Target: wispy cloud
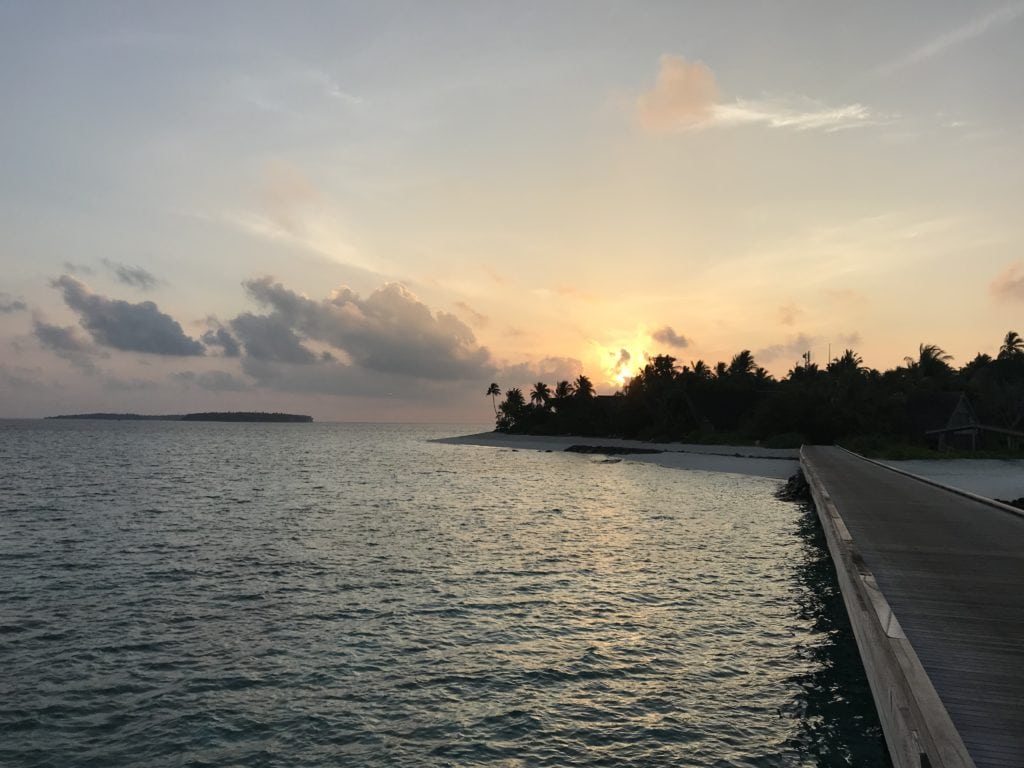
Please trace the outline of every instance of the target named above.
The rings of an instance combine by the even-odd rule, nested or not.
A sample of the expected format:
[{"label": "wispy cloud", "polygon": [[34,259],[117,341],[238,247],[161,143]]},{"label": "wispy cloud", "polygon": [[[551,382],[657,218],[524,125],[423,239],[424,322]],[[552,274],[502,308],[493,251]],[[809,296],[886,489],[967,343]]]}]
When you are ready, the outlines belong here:
[{"label": "wispy cloud", "polygon": [[270,168],[259,190],[258,201],[254,210],[238,210],[225,213],[220,220],[250,235],[287,244],[340,263],[373,272],[380,272],[381,265],[366,258],[348,239],[345,227],[329,201],[302,171],[286,163],[275,163]]},{"label": "wispy cloud", "polygon": [[115,277],[120,283],[143,290],[152,290],[160,281],[151,273],[142,267],[124,264],[103,258],[102,263]]},{"label": "wispy cloud", "polygon": [[752,100],[738,99],[731,103],[716,105],[712,114],[714,123],[720,125],[744,125],[759,124],[774,128],[787,128],[800,131],[817,130],[831,132],[874,124],[881,122],[865,105],[857,103],[835,107],[826,105],[807,99],[800,99],[790,102],[783,100]]},{"label": "wispy cloud", "polygon": [[25,302],[19,298],[15,298],[4,292],[0,292],[0,314],[10,314],[26,310],[27,306]]},{"label": "wispy cloud", "polygon": [[796,304],[792,302],[780,306],[778,310],[779,316],[779,321],[781,324],[791,326],[795,324],[797,318],[803,314],[803,310]]},{"label": "wispy cloud", "polygon": [[635,109],[637,122],[646,133],[669,134],[704,128],[758,125],[779,129],[835,131],[877,123],[881,120],[861,103],[833,106],[804,97],[766,98],[755,100],[738,98],[730,102],[721,102],[714,73],[703,62],[690,62],[681,56],[663,55],[660,61],[659,72],[653,87],[636,98]]},{"label": "wispy cloud", "polygon": [[471,322],[478,327],[483,327],[488,324],[489,318],[476,310],[467,303],[463,301],[457,301],[454,306],[463,313],[464,316],[468,317]]},{"label": "wispy cloud", "polygon": [[995,298],[1004,301],[1024,301],[1024,261],[1019,261],[1009,265],[995,277],[990,286],[990,290]]},{"label": "wispy cloud", "polygon": [[936,57],[953,48],[985,34],[990,30],[1013,22],[1024,14],[1024,2],[1016,2],[1001,7],[941,35],[927,43],[880,67],[877,73],[886,76]]}]

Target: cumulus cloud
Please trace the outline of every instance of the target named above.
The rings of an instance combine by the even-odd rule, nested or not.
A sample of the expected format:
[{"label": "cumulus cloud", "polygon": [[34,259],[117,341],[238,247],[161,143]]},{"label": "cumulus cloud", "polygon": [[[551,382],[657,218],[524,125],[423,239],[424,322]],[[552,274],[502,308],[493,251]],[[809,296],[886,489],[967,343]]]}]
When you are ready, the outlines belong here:
[{"label": "cumulus cloud", "polygon": [[159,281],[152,273],[141,267],[126,265],[103,258],[102,263],[115,277],[121,283],[144,290],[149,290],[155,287]]},{"label": "cumulus cloud", "polygon": [[303,340],[295,333],[284,319],[277,315],[268,316],[243,313],[232,321],[232,327],[245,347],[246,354],[253,358],[260,360],[306,365],[317,362],[318,357],[303,344]]},{"label": "cumulus cloud", "polygon": [[615,365],[616,368],[620,368],[623,366],[628,365],[631,360],[631,354],[624,348],[620,350],[619,355]]},{"label": "cumulus cloud", "polygon": [[565,380],[570,382],[583,372],[583,366],[580,360],[574,358],[553,356],[543,358],[535,362],[528,362],[506,365],[500,368],[495,374],[495,378],[506,388],[514,386],[524,386],[540,381],[552,384]]},{"label": "cumulus cloud", "polygon": [[90,342],[82,337],[74,326],[59,326],[46,323],[37,317],[33,323],[33,332],[40,345],[56,354],[84,372],[92,374],[98,370],[92,358],[99,352]]},{"label": "cumulus cloud", "polygon": [[[343,351],[354,364],[376,371],[439,380],[487,378],[494,370],[488,350],[477,345],[472,329],[454,315],[443,312],[433,312],[402,285],[393,283],[385,285],[364,298],[347,288],[339,288],[327,300],[315,301],[300,295],[267,277],[243,283],[255,301],[273,310],[268,321]],[[231,327],[242,337],[243,333],[234,320]]]},{"label": "cumulus cloud", "polygon": [[653,88],[637,96],[635,107],[636,118],[642,130],[654,134],[668,134],[715,126],[736,126],[757,124],[773,128],[834,131],[877,122],[876,118],[867,107],[859,103],[832,106],[807,98],[766,99],[754,100],[738,98],[731,102],[720,102],[718,87],[714,73],[703,62],[691,62],[680,55],[663,55],[660,59],[659,71]]},{"label": "cumulus cloud", "polygon": [[14,298],[6,293],[0,292],[0,314],[10,314],[16,312],[27,310],[27,304],[22,300]]},{"label": "cumulus cloud", "polygon": [[186,371],[172,374],[172,379],[187,385],[195,385],[206,390],[216,392],[235,392],[247,390],[251,387],[246,381],[228,372],[219,370],[200,372]]},{"label": "cumulus cloud", "polygon": [[218,325],[218,326],[205,332],[200,340],[208,347],[221,347],[223,356],[231,358],[240,356],[241,349],[239,343],[225,327]]},{"label": "cumulus cloud", "polygon": [[991,292],[997,299],[1007,301],[1024,301],[1024,261],[1019,261],[1009,265],[995,277],[990,286]]},{"label": "cumulus cloud", "polygon": [[715,105],[718,100],[718,89],[715,77],[711,70],[701,62],[690,62],[681,56],[663,55],[660,59],[660,68],[654,87],[637,98],[636,105],[637,118],[644,129],[652,133],[673,132],[702,124],[711,119]]},{"label": "cumulus cloud", "polygon": [[97,343],[120,350],[174,356],[202,355],[205,351],[201,343],[185,335],[179,323],[159,309],[154,302],[131,303],[121,300],[114,300],[94,293],[83,283],[68,275],[64,275],[52,282],[53,286],[62,290],[65,303],[79,315],[81,325]]},{"label": "cumulus cloud", "polygon": [[653,339],[658,342],[674,348],[682,349],[688,347],[690,343],[689,339],[678,333],[670,326],[667,325],[651,333]]}]

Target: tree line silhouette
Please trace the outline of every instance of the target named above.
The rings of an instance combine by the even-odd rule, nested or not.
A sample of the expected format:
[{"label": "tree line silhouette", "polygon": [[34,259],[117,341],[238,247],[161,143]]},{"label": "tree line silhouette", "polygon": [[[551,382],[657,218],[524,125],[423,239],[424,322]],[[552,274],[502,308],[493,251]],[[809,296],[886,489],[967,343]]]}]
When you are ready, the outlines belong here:
[{"label": "tree line silhouette", "polygon": [[543,382],[534,383],[528,400],[520,388],[507,389],[500,403],[501,389],[493,382],[487,390],[494,407],[497,432],[544,435],[567,434],[701,442],[755,441],[780,447],[853,440],[882,443],[925,444],[925,430],[944,426],[942,412],[933,405],[960,393],[966,395],[980,424],[1016,431],[1024,427],[1024,339],[1014,331],[1007,332],[996,357],[981,353],[958,369],[952,365],[952,357],[936,344],[920,344],[917,355],[905,358],[903,365],[882,372],[868,367],[854,350],[848,349],[822,367],[812,362],[809,352],[780,380],[758,365],[749,349],[711,367],[701,360],[680,366],[676,358],[663,353],[652,358],[621,390],[610,396],[595,396],[592,380],[583,374],[573,382],[559,381],[552,390]]}]

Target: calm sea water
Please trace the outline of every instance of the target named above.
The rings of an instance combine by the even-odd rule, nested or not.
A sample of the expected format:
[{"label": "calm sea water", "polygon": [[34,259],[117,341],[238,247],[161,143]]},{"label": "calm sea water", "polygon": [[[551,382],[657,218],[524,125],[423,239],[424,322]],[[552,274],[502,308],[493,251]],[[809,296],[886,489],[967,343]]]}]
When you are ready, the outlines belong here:
[{"label": "calm sea water", "polygon": [[7,766],[584,766],[816,766],[884,764],[884,744],[821,537],[811,510],[775,499],[776,481],[601,461],[601,457],[444,445],[428,439],[477,429],[405,426],[0,421],[0,764]]}]

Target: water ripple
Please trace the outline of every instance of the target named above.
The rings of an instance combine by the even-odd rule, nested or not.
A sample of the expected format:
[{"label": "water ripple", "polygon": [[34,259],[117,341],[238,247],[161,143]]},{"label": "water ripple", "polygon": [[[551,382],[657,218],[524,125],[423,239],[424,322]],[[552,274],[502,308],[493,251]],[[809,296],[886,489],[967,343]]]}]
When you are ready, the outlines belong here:
[{"label": "water ripple", "polygon": [[820,535],[810,511],[775,499],[773,480],[668,470],[637,462],[600,463],[584,457],[433,444],[426,438],[460,430],[377,426],[64,422],[0,422],[0,670],[0,764],[16,766],[457,765],[526,766],[800,766],[877,765],[885,761],[878,725]]}]

